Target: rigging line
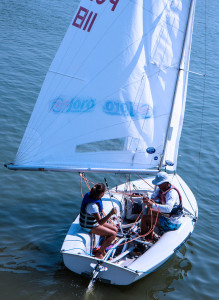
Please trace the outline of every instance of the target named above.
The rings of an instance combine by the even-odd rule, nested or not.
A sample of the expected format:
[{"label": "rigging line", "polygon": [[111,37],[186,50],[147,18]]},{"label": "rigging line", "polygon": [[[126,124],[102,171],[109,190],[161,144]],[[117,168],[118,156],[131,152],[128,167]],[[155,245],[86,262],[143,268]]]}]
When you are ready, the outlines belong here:
[{"label": "rigging line", "polygon": [[[200,173],[201,157],[202,147],[203,131],[204,115],[205,103],[206,85],[206,76],[204,78],[203,94],[202,105],[201,123],[201,127],[200,132],[201,130],[200,139],[199,155],[198,160],[198,178],[200,178]],[[206,74],[207,68],[206,64],[207,58],[207,7],[206,0],[205,1],[205,13],[204,30],[205,34],[204,45],[204,64],[205,74]],[[200,196],[200,191],[199,186],[197,181],[197,192]]]},{"label": "rigging line", "polygon": [[[115,207],[112,199],[113,197],[113,196],[110,191],[107,180],[108,179],[104,178],[106,187],[106,190],[108,190],[109,195],[113,209],[115,209]],[[119,216],[118,218],[117,214],[115,214],[115,217],[117,221],[117,223],[119,227],[122,234],[123,234],[122,224],[123,223],[119,221]]]},{"label": "rigging line", "polygon": [[132,197],[131,186],[131,174],[129,174],[129,183],[128,181],[129,185],[129,191],[130,189],[129,195],[133,206],[134,206],[134,202]]},{"label": "rigging line", "polygon": [[[145,237],[154,232],[154,229],[157,223],[158,218],[159,214],[159,209],[156,203],[155,203],[157,207],[156,215],[155,220],[155,222],[152,226],[153,221],[152,218],[153,220],[152,213],[152,209],[151,212],[151,229],[150,227],[149,231],[142,235],[138,235],[138,236],[130,240],[128,240],[119,246],[124,245],[136,240],[137,239],[143,237]],[[144,209],[143,209],[141,213],[140,214],[142,213]]]},{"label": "rigging line", "polygon": [[82,185],[83,181],[83,177],[82,173],[79,173],[80,179],[80,188],[82,199],[84,198]]},{"label": "rigging line", "polygon": [[89,180],[86,176],[85,174],[84,176],[82,177],[87,179],[85,180],[93,185],[95,185],[95,183]]},{"label": "rigging line", "polygon": [[[91,190],[90,186],[89,185],[87,177],[86,177],[84,173],[83,179],[89,191]],[[94,183],[93,185],[95,185]]]},{"label": "rigging line", "polygon": [[48,73],[51,73],[59,75],[66,77],[71,77],[69,78],[75,79],[81,81],[86,81],[84,79],[70,75],[62,73],[55,71],[54,71],[50,69],[49,71],[48,69]]},{"label": "rigging line", "polygon": [[199,73],[192,71],[181,68],[180,67],[180,71],[182,71],[193,74],[204,77],[207,75],[205,74]]},{"label": "rigging line", "polygon": [[[124,192],[120,192],[122,193],[113,190],[113,189],[108,190],[112,193],[111,194],[115,194],[113,193],[120,194],[124,194],[125,196],[125,194]],[[88,182],[91,183],[93,185],[95,185],[95,183],[94,183],[87,178],[87,177],[82,175],[82,177],[85,181],[85,177],[88,184]],[[118,199],[114,196],[116,195],[113,195],[113,199],[114,197],[117,201]],[[127,195],[128,195],[130,194],[126,194]]]},{"label": "rigging line", "polygon": [[191,203],[188,196],[187,195],[180,181],[179,180],[178,176],[176,174],[175,178],[176,176],[177,180],[181,187],[184,193],[184,194],[186,197],[193,211],[195,216],[196,216],[196,212]]},{"label": "rigging line", "polygon": [[135,174],[144,181],[150,188],[154,189],[154,187],[149,184],[145,179],[138,174]]},{"label": "rigging line", "polygon": [[[133,230],[133,228],[136,224],[136,222],[137,224],[140,218],[143,213],[143,212],[146,207],[146,203],[143,207],[136,220],[131,227],[130,230],[130,232],[132,228]],[[142,198],[143,198],[143,197],[142,196]]]}]

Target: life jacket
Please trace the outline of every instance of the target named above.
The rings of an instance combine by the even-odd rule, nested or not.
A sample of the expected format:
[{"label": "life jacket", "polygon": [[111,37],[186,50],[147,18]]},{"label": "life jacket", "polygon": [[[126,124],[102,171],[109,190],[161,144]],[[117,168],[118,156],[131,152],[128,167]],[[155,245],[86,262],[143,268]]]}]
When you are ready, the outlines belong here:
[{"label": "life jacket", "polygon": [[176,187],[171,185],[171,187],[167,190],[163,192],[159,191],[158,196],[158,197],[162,204],[166,204],[166,195],[169,191],[173,189],[177,191],[179,197],[180,203],[180,204],[176,206],[174,204],[174,206],[170,213],[169,212],[169,216],[176,215],[181,215],[183,210],[182,203],[182,199],[181,195],[179,191]]},{"label": "life jacket", "polygon": [[98,225],[98,223],[93,215],[86,212],[86,206],[90,203],[94,203],[98,205],[99,210],[100,214],[103,210],[103,206],[102,201],[101,199],[97,200],[90,198],[90,193],[85,194],[85,195],[81,205],[80,216],[79,220],[80,224],[81,227],[88,228],[92,229]]}]

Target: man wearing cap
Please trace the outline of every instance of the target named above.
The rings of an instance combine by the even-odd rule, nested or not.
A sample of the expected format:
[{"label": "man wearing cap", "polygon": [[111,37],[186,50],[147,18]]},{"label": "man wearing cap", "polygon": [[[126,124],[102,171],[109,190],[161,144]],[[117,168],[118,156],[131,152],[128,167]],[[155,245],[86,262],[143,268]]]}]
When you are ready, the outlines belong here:
[{"label": "man wearing cap", "polygon": [[[141,221],[141,235],[146,234],[149,230],[152,224],[154,224],[158,211],[158,217],[156,225],[158,227],[165,231],[177,230],[181,225],[182,207],[182,203],[181,196],[178,190],[171,184],[171,180],[166,172],[159,172],[156,176],[152,183],[159,188],[152,194],[151,199],[143,197],[144,204],[145,202],[147,206],[144,210],[143,215]],[[145,238],[153,239],[153,231]]]}]

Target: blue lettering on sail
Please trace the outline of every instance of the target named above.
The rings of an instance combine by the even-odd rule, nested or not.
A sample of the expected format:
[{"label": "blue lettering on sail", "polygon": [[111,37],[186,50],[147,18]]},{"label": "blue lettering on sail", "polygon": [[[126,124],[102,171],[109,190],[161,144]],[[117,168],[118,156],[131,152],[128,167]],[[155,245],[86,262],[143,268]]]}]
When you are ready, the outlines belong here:
[{"label": "blue lettering on sail", "polygon": [[93,99],[86,99],[74,98],[70,100],[67,100],[60,97],[57,98],[52,101],[52,102],[50,110],[54,112],[55,113],[75,113],[90,112],[94,110],[95,104],[95,100]]},{"label": "blue lettering on sail", "polygon": [[117,116],[115,115],[122,116],[130,116],[136,118],[143,118],[143,119],[147,118],[151,118],[153,113],[152,111],[152,107],[147,104],[133,104],[133,103],[129,101],[125,102],[116,101],[112,100],[107,100],[109,101],[106,101],[103,107],[103,111],[107,114]]}]

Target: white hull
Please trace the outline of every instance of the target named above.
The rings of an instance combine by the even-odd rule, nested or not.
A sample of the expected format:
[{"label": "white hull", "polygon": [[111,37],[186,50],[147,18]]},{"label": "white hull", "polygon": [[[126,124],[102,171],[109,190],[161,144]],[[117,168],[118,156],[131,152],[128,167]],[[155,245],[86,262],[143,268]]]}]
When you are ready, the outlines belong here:
[{"label": "white hull", "polygon": [[[102,260],[98,260],[93,256],[91,256],[92,251],[91,242],[91,236],[81,229],[78,216],[72,224],[66,237],[61,250],[65,266],[72,271],[78,274],[90,276],[91,277],[95,266],[100,262],[101,270],[98,274],[98,280],[115,285],[128,285],[140,279],[154,271],[167,261],[186,240],[190,235],[193,232],[195,223],[191,215],[186,215],[183,219],[182,224],[178,230],[164,233],[159,240],[142,254],[131,258],[127,250],[127,255],[116,261],[116,258],[106,261]],[[198,214],[198,209],[196,201],[191,191],[182,179],[177,174],[173,180],[173,184],[179,189],[182,196],[183,206],[185,209],[197,218]],[[121,212],[121,216],[123,216],[123,210],[122,195],[116,193],[114,201],[113,199],[114,205]],[[141,180],[130,182],[140,190],[154,191]],[[106,196],[103,200],[104,210],[106,214],[112,207],[110,198]],[[119,191],[123,191],[125,188],[125,184],[117,187]],[[151,186],[151,178],[146,180]]]}]

